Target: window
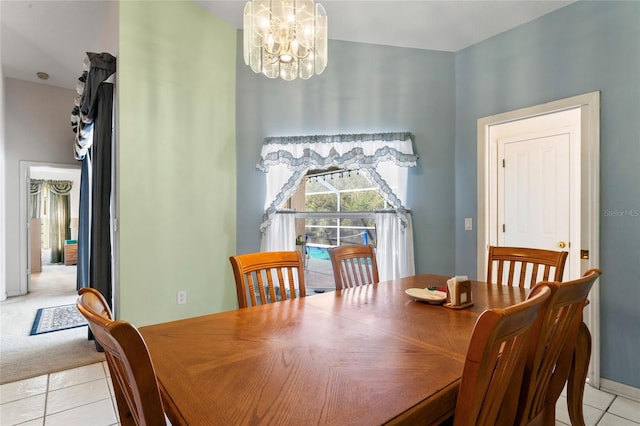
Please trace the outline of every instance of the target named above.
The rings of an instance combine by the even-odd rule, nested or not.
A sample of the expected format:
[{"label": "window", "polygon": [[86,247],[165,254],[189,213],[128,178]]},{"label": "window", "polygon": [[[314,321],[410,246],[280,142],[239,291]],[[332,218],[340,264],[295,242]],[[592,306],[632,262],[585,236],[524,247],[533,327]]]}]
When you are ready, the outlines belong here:
[{"label": "window", "polygon": [[[303,181],[299,190],[304,192],[304,205],[295,205],[295,196],[291,208],[308,213],[319,213],[305,219],[299,219],[305,229],[297,235],[304,235],[306,243],[310,245],[323,247],[353,244],[376,244],[375,222],[372,213],[377,210],[389,208],[389,206],[369,179],[357,170],[335,170],[322,172],[309,172]],[[302,231],[301,223],[297,223],[296,229]],[[349,213],[349,215],[341,215],[337,213]]]},{"label": "window", "polygon": [[289,201],[288,206],[296,211],[296,231],[299,242],[306,242],[300,248],[305,259],[306,282],[309,293],[334,289],[333,274],[327,250],[330,247],[355,244],[377,244],[376,227],[374,213],[382,209],[390,209],[389,205],[380,194],[378,189],[365,174],[357,170],[334,169],[327,171],[309,171],[294,194]]},{"label": "window", "polygon": [[[307,227],[312,240],[322,241],[325,246],[343,244],[348,240],[373,236],[372,229],[381,237],[371,242],[376,242],[379,274],[381,280],[411,275],[414,271],[412,230],[411,219],[405,204],[408,174],[407,169],[416,165],[418,156],[413,152],[412,135],[407,132],[397,133],[351,134],[277,137],[265,137],[257,167],[266,174],[265,213],[260,229],[263,234],[261,251],[293,250],[296,245],[297,237],[308,234]],[[376,197],[372,187],[391,208],[385,214],[372,207],[364,213],[356,213],[344,210],[362,208],[362,200],[371,201],[370,196]],[[356,176],[366,179],[360,185],[352,186],[346,184],[351,170],[351,178],[356,169]],[[322,212],[298,213],[308,211],[307,200]],[[305,218],[304,226],[296,222],[296,218]],[[300,190],[306,186],[309,180],[310,193]],[[311,170],[322,170],[322,178]],[[337,177],[346,183],[339,185]],[[296,211],[288,211],[281,211],[287,207]],[[375,220],[375,228],[368,219]],[[319,182],[321,187],[312,187]]]}]

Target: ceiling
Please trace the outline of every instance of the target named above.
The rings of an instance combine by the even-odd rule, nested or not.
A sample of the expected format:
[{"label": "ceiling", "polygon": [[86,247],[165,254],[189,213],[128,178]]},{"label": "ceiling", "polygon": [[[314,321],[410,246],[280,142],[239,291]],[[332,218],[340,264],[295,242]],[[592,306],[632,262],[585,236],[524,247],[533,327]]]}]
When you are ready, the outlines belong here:
[{"label": "ceiling", "polygon": [[[439,0],[390,1],[320,0],[329,16],[329,39],[455,52],[570,4],[575,0]],[[117,56],[118,46],[118,2],[110,0],[0,0],[0,49],[4,76],[66,88],[74,88],[81,69],[85,52],[107,51]],[[234,27],[240,28],[245,0],[224,1],[193,0]],[[39,80],[36,74],[40,71],[51,75],[47,81]]]}]

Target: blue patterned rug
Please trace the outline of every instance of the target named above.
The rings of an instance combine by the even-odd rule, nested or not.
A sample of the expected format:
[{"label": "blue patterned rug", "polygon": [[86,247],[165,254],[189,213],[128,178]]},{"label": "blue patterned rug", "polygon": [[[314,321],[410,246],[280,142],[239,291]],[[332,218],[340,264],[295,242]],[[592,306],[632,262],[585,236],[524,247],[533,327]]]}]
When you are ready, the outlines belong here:
[{"label": "blue patterned rug", "polygon": [[62,330],[79,327],[87,325],[86,319],[80,313],[77,309],[75,304],[64,305],[42,308],[38,309],[30,335],[34,335]]}]

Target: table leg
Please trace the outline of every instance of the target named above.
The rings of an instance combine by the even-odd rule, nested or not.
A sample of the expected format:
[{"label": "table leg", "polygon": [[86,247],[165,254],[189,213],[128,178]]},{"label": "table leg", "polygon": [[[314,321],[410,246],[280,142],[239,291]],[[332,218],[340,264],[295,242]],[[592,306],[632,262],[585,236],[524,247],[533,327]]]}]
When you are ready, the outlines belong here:
[{"label": "table leg", "polygon": [[578,331],[572,362],[567,382],[567,403],[570,420],[573,426],[585,426],[582,409],[584,389],[588,372],[589,361],[591,352],[591,336],[586,324],[582,322]]}]

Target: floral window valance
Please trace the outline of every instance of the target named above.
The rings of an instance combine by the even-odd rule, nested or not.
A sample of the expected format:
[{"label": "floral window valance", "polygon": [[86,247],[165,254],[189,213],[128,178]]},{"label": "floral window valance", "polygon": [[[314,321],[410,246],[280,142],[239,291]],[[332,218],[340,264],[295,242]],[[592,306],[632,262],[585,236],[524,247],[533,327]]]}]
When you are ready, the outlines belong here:
[{"label": "floral window valance", "polygon": [[413,152],[412,134],[408,132],[392,133],[325,135],[282,137],[271,137],[265,138],[257,168],[267,173],[267,183],[265,203],[265,218],[261,226],[262,233],[267,229],[277,209],[281,207],[297,189],[308,170],[335,167],[347,169],[361,169],[379,189],[384,198],[402,215],[406,214],[406,193],[407,167],[415,167],[418,156]]},{"label": "floral window valance", "polygon": [[52,180],[30,179],[30,191],[31,195],[36,195],[40,193],[44,187],[48,188],[50,192],[57,194],[62,195],[68,194],[71,190],[73,185],[73,181],[61,180]]}]

